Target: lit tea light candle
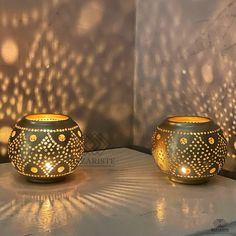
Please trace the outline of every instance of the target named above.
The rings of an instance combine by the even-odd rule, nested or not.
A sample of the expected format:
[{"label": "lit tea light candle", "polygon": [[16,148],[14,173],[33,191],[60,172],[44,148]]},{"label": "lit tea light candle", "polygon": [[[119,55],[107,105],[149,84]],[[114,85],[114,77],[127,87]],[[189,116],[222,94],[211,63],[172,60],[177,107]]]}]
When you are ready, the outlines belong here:
[{"label": "lit tea light candle", "polygon": [[45,165],[45,169],[49,171],[50,171],[54,168],[53,167],[48,161]]},{"label": "lit tea light candle", "polygon": [[182,173],[187,175],[191,173],[191,172],[190,168],[184,167],[182,167],[181,170]]}]

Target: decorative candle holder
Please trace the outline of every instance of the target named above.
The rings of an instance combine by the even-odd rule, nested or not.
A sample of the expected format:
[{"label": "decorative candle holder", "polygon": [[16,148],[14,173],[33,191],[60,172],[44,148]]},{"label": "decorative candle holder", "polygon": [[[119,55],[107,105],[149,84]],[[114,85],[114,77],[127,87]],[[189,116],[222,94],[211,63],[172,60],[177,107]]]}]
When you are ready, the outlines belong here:
[{"label": "decorative candle holder", "polygon": [[227,153],[227,143],[219,126],[214,123],[211,119],[203,117],[179,116],[174,116],[166,119],[156,130],[153,135],[152,142],[152,153],[156,163],[161,170],[163,172],[169,176],[171,181],[187,184],[198,184],[206,182],[211,177],[217,174],[224,164]]},{"label": "decorative candle holder", "polygon": [[30,181],[44,183],[53,182],[61,180],[66,176],[72,173],[79,163],[84,149],[83,146],[84,142],[81,130],[76,122],[66,115],[52,114],[32,114],[24,117],[16,124],[12,132],[9,140],[8,149],[9,157],[13,166],[14,166],[19,173],[27,177]]}]

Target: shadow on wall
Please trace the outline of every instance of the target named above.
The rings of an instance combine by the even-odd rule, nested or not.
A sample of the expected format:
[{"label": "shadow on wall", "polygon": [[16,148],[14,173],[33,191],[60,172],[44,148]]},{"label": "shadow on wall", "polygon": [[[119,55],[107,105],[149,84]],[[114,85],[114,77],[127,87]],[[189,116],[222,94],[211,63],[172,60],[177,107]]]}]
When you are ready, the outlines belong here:
[{"label": "shadow on wall", "polygon": [[235,55],[236,35],[235,31],[236,27],[235,19],[236,1],[171,1],[161,1],[149,0],[147,1],[138,1],[137,10],[137,27],[136,42],[135,97],[134,117],[135,121],[134,130],[134,144],[150,148],[151,142],[151,136],[155,126],[163,120],[166,116],[178,114],[181,115],[192,115],[209,116],[221,126],[229,142],[229,158],[225,168],[236,169],[236,130],[236,95],[234,79],[236,71]]},{"label": "shadow on wall", "polygon": [[[97,0],[79,1],[58,0],[34,2],[26,0],[19,2],[12,0],[0,0],[0,130],[0,156],[5,156],[7,151],[6,144],[12,125],[23,116],[29,113],[43,113],[48,112],[69,114],[80,124],[85,134],[92,131],[94,136],[100,136],[107,140],[106,147],[120,146],[129,144],[131,135],[132,107],[133,96],[131,92],[133,84],[132,80],[133,74],[134,32],[134,0],[124,1]],[[95,148],[100,149],[98,143]],[[0,162],[7,159],[0,158]]]}]

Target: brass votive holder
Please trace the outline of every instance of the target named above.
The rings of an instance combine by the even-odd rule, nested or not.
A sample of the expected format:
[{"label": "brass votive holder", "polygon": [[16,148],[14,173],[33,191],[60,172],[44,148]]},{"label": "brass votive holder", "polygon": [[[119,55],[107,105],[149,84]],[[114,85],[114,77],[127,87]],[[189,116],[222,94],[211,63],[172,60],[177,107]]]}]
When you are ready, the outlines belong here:
[{"label": "brass votive holder", "polygon": [[68,116],[59,114],[31,114],[22,118],[14,127],[9,140],[8,148],[8,152],[11,163],[19,173],[27,177],[30,181],[44,183],[54,182],[61,180],[66,176],[72,173],[78,165],[80,161],[84,148],[83,147],[84,142],[82,133],[77,123]]},{"label": "brass votive holder", "polygon": [[210,118],[190,116],[174,116],[168,118],[161,124],[157,127],[153,135],[152,142],[152,153],[156,163],[161,170],[163,172],[169,176],[170,180],[181,183],[190,184],[198,184],[206,182],[211,177],[217,174],[224,164],[227,153],[227,143],[219,126],[214,123]]}]

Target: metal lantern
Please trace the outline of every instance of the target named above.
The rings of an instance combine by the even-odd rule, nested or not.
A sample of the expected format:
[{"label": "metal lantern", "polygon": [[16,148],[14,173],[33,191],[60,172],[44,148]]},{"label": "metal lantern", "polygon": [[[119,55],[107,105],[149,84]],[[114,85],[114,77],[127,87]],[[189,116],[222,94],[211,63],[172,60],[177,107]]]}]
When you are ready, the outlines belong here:
[{"label": "metal lantern", "polygon": [[178,116],[174,116],[166,119],[154,132],[152,140],[152,153],[156,163],[162,172],[166,173],[172,181],[188,184],[197,184],[206,182],[211,177],[217,174],[224,164],[227,153],[227,143],[219,126],[214,123],[211,119],[204,117]]},{"label": "metal lantern", "polygon": [[27,177],[30,181],[46,183],[58,181],[73,172],[79,163],[84,149],[83,146],[84,141],[83,140],[82,133],[77,123],[69,117],[65,115],[53,114],[32,114],[24,117],[16,124],[12,132],[9,140],[8,149],[9,157],[13,166],[14,166],[19,173]]}]

